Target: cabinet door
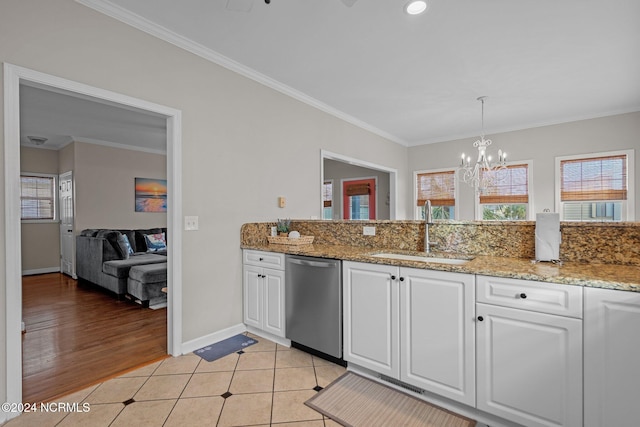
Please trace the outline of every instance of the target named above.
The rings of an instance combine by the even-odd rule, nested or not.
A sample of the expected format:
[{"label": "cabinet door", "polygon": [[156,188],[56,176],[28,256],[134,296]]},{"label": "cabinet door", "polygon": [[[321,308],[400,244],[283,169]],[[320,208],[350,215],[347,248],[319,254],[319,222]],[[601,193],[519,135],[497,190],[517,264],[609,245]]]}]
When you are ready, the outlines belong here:
[{"label": "cabinet door", "polygon": [[399,335],[397,267],[380,265],[349,262],[343,262],[343,279],[344,359],[355,364],[395,378],[399,377]]},{"label": "cabinet door", "polygon": [[263,330],[277,336],[285,337],[285,309],[284,305],[285,301],[285,275],[284,271],[269,269],[264,268],[263,280],[264,316]]},{"label": "cabinet door", "polygon": [[477,408],[509,420],[528,426],[582,426],[582,320],[482,304],[477,304]]},{"label": "cabinet door", "polygon": [[405,280],[400,281],[401,345],[401,380],[405,382],[471,406],[475,406],[475,275],[401,268],[399,276]]},{"label": "cabinet door", "polygon": [[640,421],[640,405],[638,400],[640,387],[640,341],[639,337],[640,325],[640,293],[603,289],[585,288],[584,334],[585,338],[585,387],[584,391],[585,403],[585,427],[616,426],[636,426]]},{"label": "cabinet door", "polygon": [[253,266],[245,266],[243,268],[243,286],[244,324],[262,329],[262,268]]}]

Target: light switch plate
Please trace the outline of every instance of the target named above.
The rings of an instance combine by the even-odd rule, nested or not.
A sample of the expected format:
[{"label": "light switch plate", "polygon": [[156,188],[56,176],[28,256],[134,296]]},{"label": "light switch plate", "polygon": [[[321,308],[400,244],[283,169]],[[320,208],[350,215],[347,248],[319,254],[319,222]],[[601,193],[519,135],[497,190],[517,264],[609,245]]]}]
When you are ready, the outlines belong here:
[{"label": "light switch plate", "polygon": [[187,231],[191,231],[198,230],[199,228],[198,220],[198,216],[185,216],[185,222],[184,229]]},{"label": "light switch plate", "polygon": [[363,235],[370,236],[375,236],[376,228],[372,226],[364,226],[363,229]]}]

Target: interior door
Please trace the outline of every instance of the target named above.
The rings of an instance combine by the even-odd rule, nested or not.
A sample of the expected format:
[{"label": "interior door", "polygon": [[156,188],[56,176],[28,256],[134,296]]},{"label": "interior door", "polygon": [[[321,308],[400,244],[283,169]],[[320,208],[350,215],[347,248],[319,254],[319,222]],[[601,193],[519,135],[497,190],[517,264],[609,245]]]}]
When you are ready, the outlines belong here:
[{"label": "interior door", "polygon": [[68,275],[74,278],[78,278],[75,273],[75,245],[74,222],[73,178],[71,170],[59,176],[59,204],[60,226],[61,272]]},{"label": "interior door", "polygon": [[353,220],[371,220],[376,219],[376,178],[364,179],[346,180],[342,181],[343,207],[343,218]]}]

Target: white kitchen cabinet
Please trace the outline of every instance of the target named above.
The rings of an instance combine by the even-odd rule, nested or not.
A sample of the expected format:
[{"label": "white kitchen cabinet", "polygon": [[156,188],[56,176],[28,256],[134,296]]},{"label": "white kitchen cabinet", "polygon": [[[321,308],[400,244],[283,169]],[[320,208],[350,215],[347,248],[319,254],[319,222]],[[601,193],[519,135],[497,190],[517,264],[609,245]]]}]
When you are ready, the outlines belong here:
[{"label": "white kitchen cabinet", "polygon": [[285,337],[285,285],[284,254],[273,253],[249,250],[245,250],[243,254],[244,263],[243,268],[243,300],[244,324],[251,326],[279,337]]},{"label": "white kitchen cabinet", "polygon": [[617,426],[624,427],[636,426],[640,421],[640,362],[640,293],[605,289],[585,288],[584,337],[584,373],[585,427]]},{"label": "white kitchen cabinet", "polygon": [[398,306],[399,290],[397,282],[399,268],[391,266],[343,261],[343,357],[347,361],[394,378],[399,378],[399,329]]},{"label": "white kitchen cabinet", "polygon": [[471,406],[475,406],[475,275],[407,268],[400,268],[400,288],[401,348],[400,379],[404,382]]},{"label": "white kitchen cabinet", "polygon": [[363,263],[343,262],[344,314],[344,356],[345,360],[420,388],[473,406],[475,402],[475,371],[474,276],[472,275]]},{"label": "white kitchen cabinet", "polygon": [[[499,289],[500,298],[491,299],[496,304],[476,303],[477,331],[477,408],[511,421],[528,426],[582,426],[582,373],[582,333],[581,306],[582,288],[569,286],[553,285],[538,282],[477,276],[477,301],[487,301],[487,295],[492,295],[490,288]],[[558,312],[560,306],[581,307],[571,317],[548,314]],[[559,297],[558,290],[565,296]]]}]

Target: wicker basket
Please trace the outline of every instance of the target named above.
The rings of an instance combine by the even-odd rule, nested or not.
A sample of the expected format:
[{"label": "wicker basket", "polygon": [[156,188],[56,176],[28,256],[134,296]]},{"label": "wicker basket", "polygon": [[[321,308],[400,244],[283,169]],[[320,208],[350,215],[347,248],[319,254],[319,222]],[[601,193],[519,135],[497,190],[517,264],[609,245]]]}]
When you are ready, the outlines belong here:
[{"label": "wicker basket", "polygon": [[301,245],[310,244],[314,241],[314,236],[301,236],[298,238],[291,238],[284,236],[268,236],[268,242],[271,244],[295,245]]}]

